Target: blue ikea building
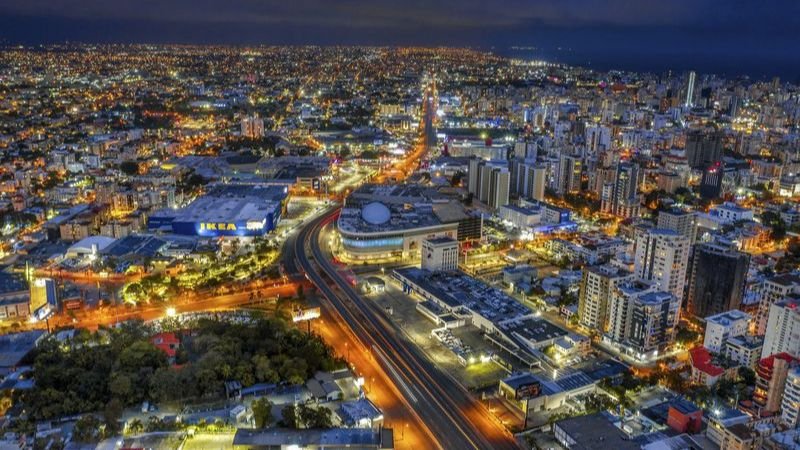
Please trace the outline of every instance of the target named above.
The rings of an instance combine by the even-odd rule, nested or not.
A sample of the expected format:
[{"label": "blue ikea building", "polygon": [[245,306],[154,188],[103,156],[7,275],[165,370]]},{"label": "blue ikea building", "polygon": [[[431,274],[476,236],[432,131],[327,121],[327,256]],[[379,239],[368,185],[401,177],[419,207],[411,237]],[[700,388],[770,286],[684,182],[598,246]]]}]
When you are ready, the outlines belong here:
[{"label": "blue ikea building", "polygon": [[183,235],[191,235],[205,237],[248,237],[263,236],[275,229],[284,211],[288,197],[288,190],[286,186],[272,185],[221,185],[210,188],[207,193],[181,209],[166,209],[155,212],[148,219],[148,228],[152,231],[159,231]]}]

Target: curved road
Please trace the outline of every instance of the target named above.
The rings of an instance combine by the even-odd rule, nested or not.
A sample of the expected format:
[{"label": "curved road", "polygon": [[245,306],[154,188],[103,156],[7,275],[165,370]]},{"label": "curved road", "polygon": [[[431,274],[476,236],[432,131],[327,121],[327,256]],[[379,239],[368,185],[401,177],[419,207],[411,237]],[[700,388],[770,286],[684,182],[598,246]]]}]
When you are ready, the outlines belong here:
[{"label": "curved road", "polygon": [[[342,319],[367,349],[372,349],[380,365],[402,394],[404,401],[431,432],[439,447],[449,449],[519,449],[516,440],[490,414],[487,409],[453,379],[435,367],[418,348],[406,340],[372,303],[365,301],[339,273],[320,245],[320,231],[338,216],[339,208],[332,208],[307,224],[291,239],[287,241],[287,256],[295,261],[286,260],[285,268],[288,273],[305,273],[309,280],[317,286],[326,301],[323,307],[332,308]],[[316,266],[309,258],[306,252],[306,244],[310,247]],[[326,282],[326,278],[335,284],[336,290]]]}]

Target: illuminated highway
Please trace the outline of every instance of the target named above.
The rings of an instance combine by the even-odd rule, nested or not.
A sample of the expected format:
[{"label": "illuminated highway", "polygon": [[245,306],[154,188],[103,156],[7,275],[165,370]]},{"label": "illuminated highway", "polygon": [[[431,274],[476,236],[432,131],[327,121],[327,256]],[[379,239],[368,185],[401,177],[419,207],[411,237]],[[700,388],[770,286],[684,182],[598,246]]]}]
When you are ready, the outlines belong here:
[{"label": "illuminated highway", "polygon": [[[302,271],[320,290],[323,295],[322,308],[333,312],[331,316],[344,322],[358,339],[363,347],[371,350],[373,365],[378,365],[393,383],[395,388],[402,395],[402,400],[431,432],[438,448],[512,449],[518,446],[512,435],[493,419],[487,409],[476,400],[455,380],[444,374],[425,357],[418,348],[404,338],[376,307],[362,298],[346,280],[341,277],[320,244],[320,233],[323,227],[333,222],[339,212],[337,207],[306,225],[291,242],[294,248],[289,253],[297,259],[295,265],[287,264],[287,271]],[[306,243],[310,248],[314,263],[306,253]],[[325,279],[333,281],[335,288],[328,285]]]}]

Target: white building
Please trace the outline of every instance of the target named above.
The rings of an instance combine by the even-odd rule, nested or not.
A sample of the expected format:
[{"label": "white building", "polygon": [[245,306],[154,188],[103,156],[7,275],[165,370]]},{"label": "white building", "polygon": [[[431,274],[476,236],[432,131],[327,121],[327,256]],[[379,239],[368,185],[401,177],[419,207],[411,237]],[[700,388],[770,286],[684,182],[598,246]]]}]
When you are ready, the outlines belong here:
[{"label": "white building", "polygon": [[767,324],[764,345],[762,352],[762,358],[775,354],[785,352],[796,358],[800,353],[800,310],[797,309],[800,304],[800,299],[786,299],[776,303],[771,306]]},{"label": "white building", "polygon": [[753,220],[754,214],[752,209],[741,207],[731,202],[726,202],[721,205],[717,205],[711,208],[709,212],[710,215],[718,218],[721,223],[731,223],[744,220]]},{"label": "white building", "polygon": [[538,225],[542,220],[542,208],[528,208],[509,204],[500,207],[498,211],[498,216],[502,219],[509,222],[515,227],[525,229]]},{"label": "white building", "polygon": [[648,229],[638,234],[635,244],[634,261],[634,272],[637,277],[645,280],[654,282],[659,289],[670,292],[678,298],[683,298],[690,250],[690,244],[687,238],[672,230],[660,229]]},{"label": "white building", "polygon": [[664,210],[658,213],[658,217],[657,228],[673,230],[686,237],[690,243],[695,242],[697,233],[697,213],[693,211],[686,211],[678,209]]},{"label": "white building", "polygon": [[795,428],[798,426],[800,417],[800,366],[789,370],[785,384],[783,397],[781,404],[781,422],[786,426],[790,428]]},{"label": "white building", "polygon": [[729,338],[743,335],[747,333],[751,316],[739,310],[732,310],[726,312],[707,317],[704,341],[704,346],[712,352],[717,353],[721,352],[725,343]]},{"label": "white building", "polygon": [[784,274],[763,281],[758,288],[758,302],[759,308],[756,319],[756,335],[765,335],[767,327],[767,322],[772,305],[792,294],[800,294],[800,277],[793,274]]},{"label": "white building", "polygon": [[591,332],[602,334],[606,328],[608,304],[613,291],[620,282],[632,279],[633,274],[629,272],[611,265],[603,265],[599,266],[584,266],[580,288],[578,312],[580,320],[580,324]]},{"label": "white building", "polygon": [[437,271],[437,270],[450,271],[456,270],[458,266],[458,249],[459,251],[458,241],[452,238],[444,237],[426,239],[422,241],[421,264],[421,268],[426,270]]},{"label": "white building", "polygon": [[740,335],[742,336],[732,337],[727,339],[724,344],[723,353],[726,358],[740,366],[755,368],[761,357],[763,346],[763,338],[759,336]]}]

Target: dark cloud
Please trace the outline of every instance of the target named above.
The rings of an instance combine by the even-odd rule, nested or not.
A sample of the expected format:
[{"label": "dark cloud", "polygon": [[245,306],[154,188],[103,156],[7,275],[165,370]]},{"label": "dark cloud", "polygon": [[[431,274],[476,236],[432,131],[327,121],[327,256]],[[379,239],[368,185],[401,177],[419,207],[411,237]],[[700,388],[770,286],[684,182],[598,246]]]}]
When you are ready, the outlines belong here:
[{"label": "dark cloud", "polygon": [[463,45],[504,48],[513,45],[533,45],[541,49],[537,56],[607,66],[659,69],[668,66],[706,66],[711,70],[737,70],[760,74],[779,73],[797,76],[800,63],[800,0],[676,0],[664,1],[628,0],[406,0],[23,0],[0,0],[0,37],[8,43],[44,43],[65,41],[218,43],[235,44],[292,44]]}]

